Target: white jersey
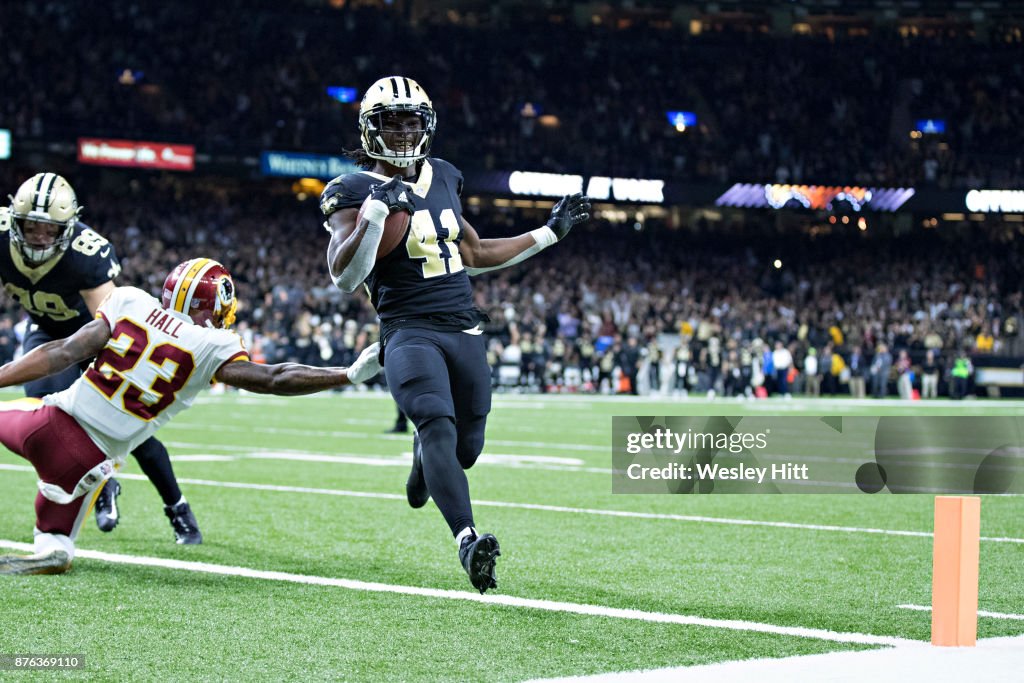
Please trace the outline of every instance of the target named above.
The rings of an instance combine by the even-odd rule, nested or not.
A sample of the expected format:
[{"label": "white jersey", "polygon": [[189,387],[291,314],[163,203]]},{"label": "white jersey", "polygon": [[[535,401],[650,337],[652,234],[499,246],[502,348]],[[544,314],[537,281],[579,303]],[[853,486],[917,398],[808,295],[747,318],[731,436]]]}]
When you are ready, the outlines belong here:
[{"label": "white jersey", "polygon": [[76,419],[102,451],[118,462],[180,412],[189,407],[200,392],[209,387],[213,376],[225,362],[249,359],[240,336],[230,331],[197,326],[188,316],[162,308],[159,300],[134,287],[118,287],[97,309],[97,317],[102,317],[111,328],[111,338],[87,371],[69,389],[45,397],[43,402],[56,406]]}]

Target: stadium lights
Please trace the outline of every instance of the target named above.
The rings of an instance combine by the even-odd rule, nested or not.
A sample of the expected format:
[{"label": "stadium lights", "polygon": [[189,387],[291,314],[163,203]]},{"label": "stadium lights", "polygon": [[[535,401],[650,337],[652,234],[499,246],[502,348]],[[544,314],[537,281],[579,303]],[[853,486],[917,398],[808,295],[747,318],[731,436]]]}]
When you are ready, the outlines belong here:
[{"label": "stadium lights", "polygon": [[323,191],[325,184],[322,180],[317,178],[304,177],[299,179],[292,184],[292,190],[298,200],[303,201],[311,197],[318,197]]},{"label": "stadium lights", "polygon": [[0,159],[9,159],[11,152],[11,131],[7,129],[0,129]]},{"label": "stadium lights", "polygon": [[512,194],[556,197],[577,192],[584,192],[594,200],[652,203],[664,204],[664,181],[655,179],[619,178],[592,176],[584,184],[584,176],[578,175],[515,171],[509,175],[507,188]]},{"label": "stadium lights", "polygon": [[135,85],[144,78],[144,72],[140,70],[133,70],[125,67],[118,75],[117,79],[119,84],[128,86]]},{"label": "stadium lights", "polygon": [[697,125],[697,117],[694,112],[682,111],[668,111],[666,112],[669,123],[679,132],[682,133],[689,127]]},{"label": "stadium lights", "polygon": [[913,132],[918,133],[917,138],[924,134],[941,134],[945,133],[946,123],[944,119],[921,119],[915,121]]},{"label": "stadium lights", "polygon": [[342,103],[350,103],[355,101],[357,97],[357,89],[352,87],[340,86],[328,86],[326,89],[326,94],[330,97]]},{"label": "stadium lights", "polygon": [[519,112],[523,118],[538,118],[543,112],[543,108],[538,104],[531,102],[526,102],[520,107]]},{"label": "stadium lights", "polygon": [[974,189],[967,193],[964,200],[967,210],[972,212],[997,213],[1024,212],[1024,190],[980,190]]},{"label": "stadium lights", "polygon": [[857,186],[832,186],[736,183],[715,200],[715,205],[742,208],[800,208],[820,210],[831,210],[832,201],[842,202],[843,207],[857,212],[868,207],[876,211],[896,211],[915,194],[914,188],[869,188]]}]

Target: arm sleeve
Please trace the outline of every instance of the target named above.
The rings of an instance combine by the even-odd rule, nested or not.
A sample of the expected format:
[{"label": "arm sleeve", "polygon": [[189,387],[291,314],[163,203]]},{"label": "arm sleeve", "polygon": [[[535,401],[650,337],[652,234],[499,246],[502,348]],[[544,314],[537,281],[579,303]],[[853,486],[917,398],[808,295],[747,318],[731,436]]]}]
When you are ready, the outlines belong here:
[{"label": "arm sleeve", "polygon": [[331,269],[332,280],[337,287],[348,293],[354,292],[370,273],[376,261],[377,250],[383,234],[384,223],[389,213],[388,207],[382,202],[375,200],[370,202],[363,214],[363,218],[367,220],[367,226],[366,231],[350,262],[341,274],[335,274]]}]

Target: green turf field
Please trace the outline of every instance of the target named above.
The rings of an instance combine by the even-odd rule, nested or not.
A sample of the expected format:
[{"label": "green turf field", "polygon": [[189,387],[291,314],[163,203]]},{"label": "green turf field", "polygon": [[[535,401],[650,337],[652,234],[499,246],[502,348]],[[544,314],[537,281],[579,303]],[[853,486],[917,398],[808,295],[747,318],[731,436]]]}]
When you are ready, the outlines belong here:
[{"label": "green turf field", "polygon": [[[931,537],[884,531],[931,532],[933,495],[629,496],[611,494],[611,419],[612,415],[763,414],[1021,414],[1022,404],[977,402],[905,407],[875,404],[781,402],[636,402],[565,397],[496,397],[484,457],[469,474],[478,527],[500,538],[499,589],[478,600],[458,565],[455,546],[435,506],[412,511],[403,500],[411,438],[381,434],[394,421],[393,403],[383,394],[350,393],[295,399],[228,395],[208,397],[161,432],[206,539],[199,547],[176,547],[156,494],[131,459],[123,473],[122,522],[112,534],[101,534],[90,519],[79,539],[79,549],[114,554],[105,560],[80,554],[71,573],[54,577],[2,578],[0,653],[85,654],[83,678],[105,680],[423,680],[508,681],[871,648],[877,640],[823,639],[820,631],[927,641],[931,615],[897,606],[930,604]],[[1024,614],[1024,496],[983,498],[979,610]],[[35,478],[25,462],[0,448],[0,543],[31,542]],[[1024,634],[1023,620],[979,618],[979,638]],[[138,557],[187,561],[182,566],[140,566]],[[544,602],[488,603],[491,595]],[[243,577],[236,568],[284,573]],[[814,629],[810,637],[794,635],[787,627]],[[439,590],[425,594],[396,592],[407,587]],[[626,610],[669,615],[662,622]],[[581,605],[618,610],[581,614]],[[709,622],[672,623],[678,614]]]}]

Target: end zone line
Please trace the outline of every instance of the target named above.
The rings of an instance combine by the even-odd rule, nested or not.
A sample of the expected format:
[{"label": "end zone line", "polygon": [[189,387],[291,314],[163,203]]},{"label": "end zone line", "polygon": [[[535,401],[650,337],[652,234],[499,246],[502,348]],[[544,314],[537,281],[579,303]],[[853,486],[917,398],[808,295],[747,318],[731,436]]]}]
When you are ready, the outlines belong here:
[{"label": "end zone line", "polygon": [[[781,528],[846,533],[859,533],[906,537],[933,538],[932,532],[800,523],[736,518],[726,518],[604,509],[582,508],[500,501],[473,500],[475,506],[626,518],[648,519],[756,527]],[[363,492],[346,490],[220,481],[186,478],[178,478],[179,483],[213,487],[322,495],[387,500],[406,501],[406,495],[372,492]],[[980,537],[981,542],[1024,544],[1024,538],[1000,537]],[[0,464],[0,470],[35,472],[31,466]],[[147,481],[147,477],[139,474],[117,473],[117,479]]]},{"label": "end zone line", "polygon": [[[980,617],[984,617],[1009,620],[1015,620],[1024,621],[1024,615],[994,612],[982,610],[978,610],[976,614]],[[932,606],[904,604],[896,606],[900,609],[931,612]]]},{"label": "end zone line", "polygon": [[[843,643],[892,647],[912,645],[925,647],[925,642],[891,636],[838,632],[821,629],[775,625],[737,620],[723,620],[676,614],[661,613],[593,605],[524,598],[502,595],[481,595],[473,592],[438,589],[399,585],[253,569],[200,562],[120,554],[80,549],[75,552],[77,557],[119,564],[154,567],[226,576],[334,587],[357,591],[399,594],[441,599],[458,600],[503,606],[650,622],[718,628],[730,630],[756,632],[821,640]],[[33,546],[29,544],[0,539],[0,547],[31,552]]]}]

